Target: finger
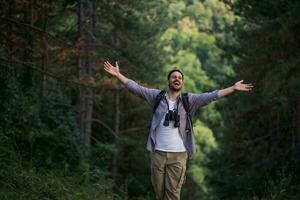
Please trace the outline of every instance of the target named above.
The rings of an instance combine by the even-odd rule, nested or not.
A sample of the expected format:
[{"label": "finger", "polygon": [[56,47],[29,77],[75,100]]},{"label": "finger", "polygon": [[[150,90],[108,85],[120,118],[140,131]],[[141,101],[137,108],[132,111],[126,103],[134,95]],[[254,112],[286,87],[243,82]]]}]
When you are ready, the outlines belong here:
[{"label": "finger", "polygon": [[110,68],[104,68],[105,71],[110,72],[111,71]]},{"label": "finger", "polygon": [[111,73],[109,70],[105,69],[106,72]]},{"label": "finger", "polygon": [[243,84],[241,83],[242,86],[253,87],[253,85],[251,84]]},{"label": "finger", "polygon": [[111,73],[110,70],[106,69],[105,67],[104,70],[109,73]]},{"label": "finger", "polygon": [[111,65],[109,61],[105,61],[105,63]]},{"label": "finger", "polygon": [[253,89],[241,89],[241,91],[251,91]]},{"label": "finger", "polygon": [[103,65],[106,66],[108,65],[106,60]]},{"label": "finger", "polygon": [[104,67],[111,68],[113,67],[109,64],[105,63],[104,63]]},{"label": "finger", "polygon": [[237,90],[244,91],[248,91],[252,90],[252,87],[242,86],[240,88],[239,86]]},{"label": "finger", "polygon": [[111,66],[106,63],[104,63],[105,68],[106,67],[110,67]]},{"label": "finger", "polygon": [[114,66],[110,64],[112,63],[109,63],[107,60],[104,64],[105,64],[110,67],[112,67]]},{"label": "finger", "polygon": [[115,62],[117,70],[119,70],[119,66],[117,61]]},{"label": "finger", "polygon": [[112,68],[108,66],[104,66],[104,69],[110,71],[111,69]]},{"label": "finger", "polygon": [[105,66],[104,67],[105,70],[110,70],[112,68]]}]

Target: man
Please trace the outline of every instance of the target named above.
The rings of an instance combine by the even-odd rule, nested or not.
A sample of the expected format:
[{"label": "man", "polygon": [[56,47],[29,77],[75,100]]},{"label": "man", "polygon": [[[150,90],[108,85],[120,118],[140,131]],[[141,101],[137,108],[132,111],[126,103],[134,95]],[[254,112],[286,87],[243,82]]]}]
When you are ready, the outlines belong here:
[{"label": "man", "polygon": [[[182,184],[184,180],[186,168],[186,162],[188,157],[195,153],[195,143],[192,128],[192,124],[184,107],[183,102],[183,98],[181,94],[181,90],[184,84],[184,74],[179,70],[175,69],[169,72],[168,77],[168,84],[169,88],[160,101],[156,109],[154,107],[157,102],[156,98],[162,92],[159,90],[146,88],[127,78],[120,73],[118,63],[115,67],[108,62],[104,62],[104,69],[119,80],[131,92],[147,101],[155,111],[152,118],[147,144],[147,148],[151,153],[151,179],[157,200],[179,200]],[[212,101],[230,94],[236,90],[243,91],[251,91],[253,86],[250,84],[243,84],[241,80],[230,87],[223,89],[207,93],[198,94],[188,93],[189,111],[192,116],[198,108],[207,104]]]}]

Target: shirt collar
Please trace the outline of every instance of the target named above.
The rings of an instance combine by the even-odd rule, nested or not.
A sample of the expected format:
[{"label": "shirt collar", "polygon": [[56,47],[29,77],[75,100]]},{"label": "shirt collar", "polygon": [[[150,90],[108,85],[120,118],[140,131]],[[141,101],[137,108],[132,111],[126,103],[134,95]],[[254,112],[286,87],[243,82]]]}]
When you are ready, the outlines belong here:
[{"label": "shirt collar", "polygon": [[[181,94],[177,97],[176,101],[179,100],[183,99],[182,98],[182,93],[179,93]],[[166,91],[164,95],[164,96],[167,100],[168,95],[168,91]]]}]

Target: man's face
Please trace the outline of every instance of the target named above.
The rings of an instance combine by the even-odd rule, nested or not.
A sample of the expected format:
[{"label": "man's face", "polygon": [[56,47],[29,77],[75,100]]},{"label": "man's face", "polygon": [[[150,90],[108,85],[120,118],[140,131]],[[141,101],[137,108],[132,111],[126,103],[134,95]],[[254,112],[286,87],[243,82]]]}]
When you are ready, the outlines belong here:
[{"label": "man's face", "polygon": [[181,73],[180,73],[176,71],[174,72],[170,75],[169,81],[168,79],[169,85],[169,89],[173,91],[180,91],[182,89],[183,85],[183,81]]}]

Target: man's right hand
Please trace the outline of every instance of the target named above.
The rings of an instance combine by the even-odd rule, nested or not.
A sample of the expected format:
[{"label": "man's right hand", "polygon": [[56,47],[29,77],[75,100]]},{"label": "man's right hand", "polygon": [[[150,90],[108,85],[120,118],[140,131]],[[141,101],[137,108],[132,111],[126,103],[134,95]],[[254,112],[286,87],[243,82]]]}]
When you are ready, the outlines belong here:
[{"label": "man's right hand", "polygon": [[112,65],[107,61],[105,61],[104,64],[104,70],[111,74],[112,75],[116,77],[118,77],[120,75],[118,63],[116,61],[116,65],[115,67]]},{"label": "man's right hand", "polygon": [[122,84],[126,85],[128,83],[129,79],[120,73],[118,64],[116,61],[116,66],[111,65],[108,61],[105,61],[104,64],[104,70],[106,71],[118,79]]}]

